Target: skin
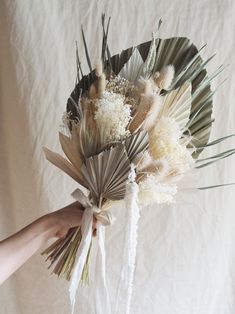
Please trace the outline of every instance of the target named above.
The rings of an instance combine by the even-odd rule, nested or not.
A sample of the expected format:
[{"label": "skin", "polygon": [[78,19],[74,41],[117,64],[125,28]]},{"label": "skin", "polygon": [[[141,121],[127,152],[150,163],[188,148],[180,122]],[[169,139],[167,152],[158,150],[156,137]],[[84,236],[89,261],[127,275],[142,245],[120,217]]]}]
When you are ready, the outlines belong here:
[{"label": "skin", "polygon": [[[0,242],[0,284],[2,283],[21,266],[37,251],[44,245],[46,244],[49,239],[54,237],[61,238],[65,237],[69,229],[73,227],[80,226],[81,224],[83,212],[82,207],[77,201],[63,208],[52,213],[46,215],[38,219],[18,232],[6,239]],[[92,229],[95,231],[95,221]]]}]

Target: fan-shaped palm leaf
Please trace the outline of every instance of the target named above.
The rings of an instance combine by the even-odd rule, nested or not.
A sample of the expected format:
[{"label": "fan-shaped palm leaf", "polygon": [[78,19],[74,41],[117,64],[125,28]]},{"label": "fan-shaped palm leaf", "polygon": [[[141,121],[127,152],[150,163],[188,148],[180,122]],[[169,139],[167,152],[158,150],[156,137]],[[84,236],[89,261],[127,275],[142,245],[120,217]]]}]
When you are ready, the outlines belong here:
[{"label": "fan-shaped palm leaf", "polygon": [[134,49],[134,50],[131,56],[119,73],[119,75],[132,82],[136,82],[137,79],[141,76],[144,63],[142,58],[140,54],[138,49]]},{"label": "fan-shaped palm leaf", "polygon": [[103,199],[115,200],[119,200],[124,198],[126,189],[126,181],[127,181],[130,169],[130,162],[126,151],[124,145],[117,145],[117,146],[108,150],[104,151],[99,154],[86,159],[81,169],[84,179],[88,186],[91,192],[92,197],[97,206],[100,206]]},{"label": "fan-shaped palm leaf", "polygon": [[191,107],[191,83],[185,82],[183,85],[175,90],[173,90],[165,96],[162,109],[159,116],[163,116],[170,117],[175,119],[179,125],[181,130],[184,131],[187,123],[189,119]]},{"label": "fan-shaped palm leaf", "polygon": [[[210,80],[208,77],[205,67],[211,58],[203,62],[200,56],[200,51],[192,44],[188,38],[180,37],[172,37],[174,38],[162,39],[158,38],[155,40],[156,50],[156,57],[153,72],[161,70],[166,65],[173,64],[175,71],[175,78],[172,84],[172,88],[176,89],[180,87],[186,82],[191,82],[192,86],[191,95],[192,93],[192,102],[189,120],[193,119],[188,125],[188,129],[193,138],[193,146],[198,147],[203,147],[208,143],[211,127],[213,121],[212,117],[212,98],[213,94],[210,87]],[[123,51],[119,54],[113,56],[107,61],[106,65],[107,73],[111,72],[117,75],[122,69],[134,53],[136,55],[137,53],[135,48],[131,47]],[[91,73],[83,77],[76,86],[71,95],[74,100],[77,101],[80,95],[81,89],[83,93],[87,91],[89,87],[94,81],[94,70]],[[144,62],[146,61],[152,41],[151,41],[140,44],[136,47],[141,55]],[[72,116],[75,120],[76,115],[76,111],[73,104],[69,98],[67,105],[67,111],[72,112]],[[194,152],[194,157],[197,157],[202,150],[203,149]],[[195,118],[195,113],[197,114]]]},{"label": "fan-shaped palm leaf", "polygon": [[141,131],[131,135],[131,136],[126,139],[125,144],[126,149],[130,162],[132,162],[138,154],[145,151],[148,147],[149,141],[148,136],[148,132],[146,131]]}]

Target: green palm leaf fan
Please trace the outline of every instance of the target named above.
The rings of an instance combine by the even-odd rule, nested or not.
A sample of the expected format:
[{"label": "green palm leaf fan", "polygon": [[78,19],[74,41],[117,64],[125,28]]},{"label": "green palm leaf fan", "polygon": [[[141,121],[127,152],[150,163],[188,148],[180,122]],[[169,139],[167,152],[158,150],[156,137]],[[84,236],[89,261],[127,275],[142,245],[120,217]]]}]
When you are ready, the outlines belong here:
[{"label": "green palm leaf fan", "polygon": [[[167,65],[173,65],[175,70],[175,76],[172,84],[170,90],[163,92],[166,94],[183,86],[185,82],[191,83],[191,94],[190,113],[185,134],[190,134],[192,139],[189,145],[195,149],[193,156],[196,159],[208,142],[212,124],[214,120],[212,117],[213,102],[212,100],[213,92],[210,85],[211,81],[221,70],[220,67],[212,76],[208,76],[207,71],[205,67],[212,57],[205,61],[202,60],[200,53],[205,46],[198,50],[196,46],[187,38],[183,37],[174,37],[166,39],[162,39],[158,38],[154,39],[154,52],[152,48],[153,40],[140,44],[135,47],[131,47],[122,51],[122,52],[111,57],[107,42],[109,25],[110,19],[105,28],[105,19],[102,15],[103,36],[102,51],[102,60],[107,78],[111,75],[118,75],[124,66],[132,56],[136,47],[144,63],[151,53],[152,73],[160,70]],[[87,93],[91,84],[96,81],[95,71],[92,69],[87,46],[84,34],[82,29],[83,40],[88,64],[90,71],[89,75],[84,75],[81,66],[77,50],[77,83],[67,103],[67,110],[70,114],[70,118],[74,120],[80,120],[80,115],[77,104],[81,95]]]}]

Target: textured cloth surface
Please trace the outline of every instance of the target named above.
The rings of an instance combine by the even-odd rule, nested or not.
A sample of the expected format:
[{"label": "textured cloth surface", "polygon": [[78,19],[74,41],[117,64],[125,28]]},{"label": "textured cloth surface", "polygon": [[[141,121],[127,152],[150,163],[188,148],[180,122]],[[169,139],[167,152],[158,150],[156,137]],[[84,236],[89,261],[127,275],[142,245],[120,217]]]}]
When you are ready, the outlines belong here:
[{"label": "textured cloth surface", "polygon": [[[203,54],[204,59],[217,51],[216,58],[207,66],[210,74],[222,63],[230,65],[223,74],[213,84],[216,88],[225,77],[229,78],[214,96],[216,122],[210,139],[233,133],[235,129],[235,53],[235,2],[231,0],[177,0],[114,1],[102,0],[97,1],[29,0],[1,0],[0,6],[0,239],[7,237],[41,215],[59,208],[72,201],[70,194],[76,187],[76,183],[45,160],[41,146],[46,146],[55,151],[61,151],[57,135],[67,99],[74,86],[76,70],[75,63],[75,40],[81,42],[80,25],[83,24],[94,65],[101,51],[101,12],[112,16],[109,41],[112,54],[136,44],[149,40],[159,18],[163,17],[163,25],[159,33],[160,37],[187,36],[199,47],[209,43]],[[131,304],[131,314],[235,314],[235,187],[230,187],[184,195],[176,205],[168,207],[155,207],[142,209],[138,233],[137,261],[134,277],[134,289]],[[51,276],[39,252],[0,287],[0,314],[68,314],[70,309],[67,283]],[[107,230],[107,274],[110,293],[114,305],[119,279],[123,245],[121,208],[116,208],[117,222]],[[208,168],[199,178],[196,185],[201,186],[235,181],[235,156]],[[92,285],[78,290],[76,313],[94,314],[91,306],[93,289]],[[212,147],[204,156],[235,146],[232,139],[216,147]],[[85,65],[84,48],[79,44],[81,59]]]}]

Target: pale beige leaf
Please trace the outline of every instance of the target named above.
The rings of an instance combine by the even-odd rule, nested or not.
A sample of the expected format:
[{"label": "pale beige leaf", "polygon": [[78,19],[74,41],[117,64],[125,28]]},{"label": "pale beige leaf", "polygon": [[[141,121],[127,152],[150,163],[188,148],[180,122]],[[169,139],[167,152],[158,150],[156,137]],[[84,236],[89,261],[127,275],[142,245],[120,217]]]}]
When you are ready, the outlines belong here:
[{"label": "pale beige leaf", "polygon": [[142,153],[143,152],[147,149],[149,143],[148,132],[146,131],[141,131],[132,135],[126,139],[125,144],[127,153],[130,161],[132,162],[138,154]]},{"label": "pale beige leaf", "polygon": [[141,129],[143,129],[149,131],[156,125],[156,122],[159,116],[159,114],[162,108],[163,101],[162,96],[156,95],[155,95],[150,109],[146,116],[142,126]]},{"label": "pale beige leaf", "polygon": [[118,146],[102,152],[99,154],[86,159],[85,163],[82,167],[82,171],[84,179],[91,192],[94,201],[100,206],[99,202],[103,199],[116,200],[123,199],[125,195],[126,187],[126,181],[127,181],[130,169],[130,162],[124,146],[119,144]]},{"label": "pale beige leaf", "polygon": [[78,123],[73,123],[72,126],[71,135],[73,140],[79,142],[80,140],[80,124]]},{"label": "pale beige leaf", "polygon": [[192,103],[191,96],[191,83],[187,82],[177,89],[172,91],[166,95],[164,100],[162,109],[160,113],[160,116],[169,117],[174,118],[179,125],[182,131],[185,127],[189,119],[191,108],[191,101]]},{"label": "pale beige leaf", "polygon": [[140,103],[134,116],[128,127],[130,132],[133,133],[138,130],[140,129],[140,128],[143,124],[151,108],[152,104],[152,99],[149,99],[149,97],[141,97]]},{"label": "pale beige leaf", "polygon": [[59,132],[59,138],[61,146],[65,154],[70,161],[79,172],[82,164],[82,161],[80,153],[80,147],[79,143],[76,139],[72,138],[70,138],[67,136]]},{"label": "pale beige leaf", "polygon": [[131,56],[127,62],[125,64],[119,73],[120,76],[132,82],[136,82],[136,81],[142,73],[144,63],[142,58],[137,48],[135,48]]},{"label": "pale beige leaf", "polygon": [[47,148],[43,146],[43,150],[45,154],[47,160],[63,171],[80,184],[84,186],[85,186],[83,180],[81,179],[81,175],[73,165],[60,155],[57,153],[53,152]]}]

